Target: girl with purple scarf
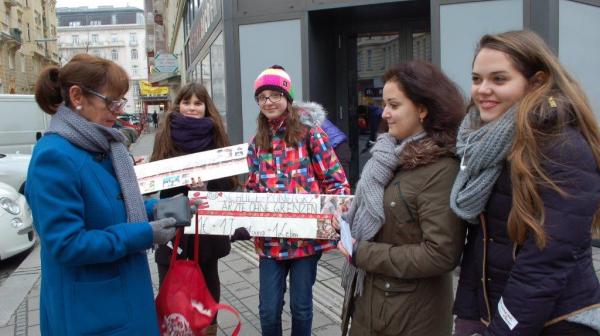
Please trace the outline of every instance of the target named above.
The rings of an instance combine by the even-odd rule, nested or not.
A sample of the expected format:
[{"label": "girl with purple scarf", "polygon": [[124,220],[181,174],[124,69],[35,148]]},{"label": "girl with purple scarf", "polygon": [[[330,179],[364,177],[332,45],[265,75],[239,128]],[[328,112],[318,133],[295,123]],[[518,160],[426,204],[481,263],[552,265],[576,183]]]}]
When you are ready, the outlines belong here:
[{"label": "girl with purple scarf", "polygon": [[[162,118],[155,137],[154,148],[150,160],[153,161],[225,147],[230,145],[222,119],[204,86],[199,83],[192,82],[181,88],[172,105],[172,109]],[[200,235],[200,241],[199,264],[205,278],[206,284],[214,299],[218,302],[220,298],[220,282],[218,274],[218,259],[229,254],[230,250],[230,238],[226,236],[216,236]],[[231,177],[202,183],[193,179],[190,185],[168,189],[160,192],[160,198],[168,198],[182,193],[186,196],[189,190],[232,191],[238,187],[237,178]],[[155,260],[158,264],[159,280],[161,284],[168,270],[173,246],[172,244],[161,245],[156,249]],[[193,259],[194,235],[185,235],[182,240],[180,258]],[[206,335],[216,335],[217,329],[217,317],[206,331]]]}]

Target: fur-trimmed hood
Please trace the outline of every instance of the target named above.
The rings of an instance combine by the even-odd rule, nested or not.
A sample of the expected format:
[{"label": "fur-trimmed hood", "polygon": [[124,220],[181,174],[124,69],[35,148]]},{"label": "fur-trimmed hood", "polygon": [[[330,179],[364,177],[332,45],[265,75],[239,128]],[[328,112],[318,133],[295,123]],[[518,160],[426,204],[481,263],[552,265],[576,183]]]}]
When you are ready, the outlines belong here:
[{"label": "fur-trimmed hood", "polygon": [[406,145],[400,156],[400,166],[402,170],[411,170],[435,162],[439,159],[445,157],[455,157],[454,149],[444,148],[435,143],[433,139],[429,137],[426,137],[420,140],[412,142]]},{"label": "fur-trimmed hood", "polygon": [[323,121],[325,120],[327,113],[323,106],[317,103],[313,102],[295,102],[293,105],[294,110],[297,111],[300,117],[299,119],[302,124],[312,128],[316,126],[320,126]]}]

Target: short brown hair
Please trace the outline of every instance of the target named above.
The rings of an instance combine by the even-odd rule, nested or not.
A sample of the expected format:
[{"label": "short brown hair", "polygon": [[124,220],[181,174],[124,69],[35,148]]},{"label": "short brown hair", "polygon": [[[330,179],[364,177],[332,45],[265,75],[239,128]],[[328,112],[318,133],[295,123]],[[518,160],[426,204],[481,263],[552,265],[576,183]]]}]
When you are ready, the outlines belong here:
[{"label": "short brown hair", "polygon": [[[126,94],[129,88],[129,77],[124,69],[116,63],[109,60],[87,54],[77,54],[70,61],[61,68],[54,66],[46,67],[40,74],[36,83],[35,92],[36,101],[42,110],[51,115],[55,113],[57,108],[60,103],[64,102],[66,106],[70,107],[69,92],[71,86],[76,85],[97,91],[101,91],[105,87],[108,91],[107,97],[120,97]],[[82,94],[88,94],[85,90]]]}]

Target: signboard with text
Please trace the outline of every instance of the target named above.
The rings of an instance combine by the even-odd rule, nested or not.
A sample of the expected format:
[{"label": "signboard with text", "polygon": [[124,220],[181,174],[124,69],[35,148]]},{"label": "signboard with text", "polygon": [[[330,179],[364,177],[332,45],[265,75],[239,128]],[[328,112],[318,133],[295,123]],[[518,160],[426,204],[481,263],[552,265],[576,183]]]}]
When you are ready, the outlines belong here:
[{"label": "signboard with text", "polygon": [[[238,227],[245,227],[251,236],[262,237],[297,238],[310,239],[338,239],[339,235],[334,228],[333,224],[340,221],[350,208],[354,195],[296,194],[268,193],[215,192],[199,191],[191,191],[188,196],[191,199],[201,199],[203,202],[197,213],[199,217],[199,230],[201,234],[216,235],[231,235]],[[194,233],[194,224],[185,229],[185,233]],[[196,223],[194,218],[191,223]]]},{"label": "signboard with text", "polygon": [[158,53],[154,59],[154,70],[161,73],[176,73],[179,69],[179,61],[177,56],[173,54],[169,53]]},{"label": "signboard with text", "polygon": [[171,158],[134,166],[140,190],[142,194],[149,193],[190,184],[196,183],[200,180],[204,182],[215,179],[247,173],[248,171],[247,157],[248,143],[242,144]]}]

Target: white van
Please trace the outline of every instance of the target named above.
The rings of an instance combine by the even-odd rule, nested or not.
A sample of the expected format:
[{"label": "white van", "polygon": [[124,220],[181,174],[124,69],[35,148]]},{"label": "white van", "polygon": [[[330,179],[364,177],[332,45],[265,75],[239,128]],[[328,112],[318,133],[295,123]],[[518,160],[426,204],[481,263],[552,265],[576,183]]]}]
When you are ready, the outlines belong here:
[{"label": "white van", "polygon": [[33,95],[0,94],[0,154],[6,154],[15,153],[30,154],[37,140],[43,135],[49,124],[50,120],[50,116],[41,110],[37,104]]}]

